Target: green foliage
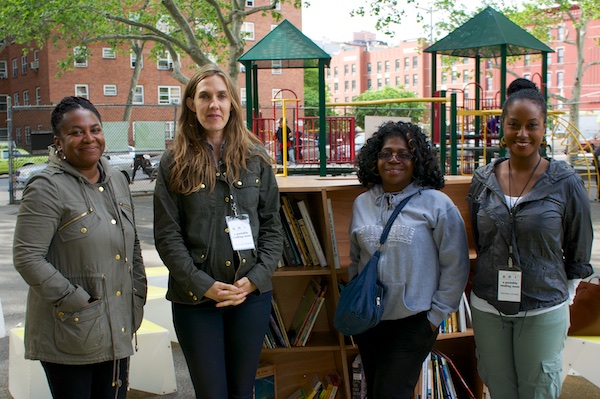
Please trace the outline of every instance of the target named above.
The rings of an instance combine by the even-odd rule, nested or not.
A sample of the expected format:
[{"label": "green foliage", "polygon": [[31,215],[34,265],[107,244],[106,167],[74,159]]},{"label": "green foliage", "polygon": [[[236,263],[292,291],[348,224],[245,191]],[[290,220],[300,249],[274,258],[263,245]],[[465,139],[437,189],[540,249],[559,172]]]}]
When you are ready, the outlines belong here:
[{"label": "green foliage", "polygon": [[[365,115],[410,117],[413,123],[420,123],[425,115],[427,110],[421,102],[403,102],[401,103],[392,103],[377,105],[361,106],[356,108],[354,112],[357,125],[364,126]],[[387,86],[380,90],[369,90],[359,95],[355,101],[366,101],[385,100],[407,98],[417,98],[416,94],[417,93]]]},{"label": "green foliage", "polygon": [[[318,68],[306,68],[304,71],[304,98],[305,116],[319,116],[319,109],[318,111],[319,103],[318,80]],[[334,114],[331,108],[326,108],[326,115],[330,116]],[[325,102],[330,101],[330,94],[328,93],[326,87],[326,97]],[[316,65],[316,62],[312,63]]]}]

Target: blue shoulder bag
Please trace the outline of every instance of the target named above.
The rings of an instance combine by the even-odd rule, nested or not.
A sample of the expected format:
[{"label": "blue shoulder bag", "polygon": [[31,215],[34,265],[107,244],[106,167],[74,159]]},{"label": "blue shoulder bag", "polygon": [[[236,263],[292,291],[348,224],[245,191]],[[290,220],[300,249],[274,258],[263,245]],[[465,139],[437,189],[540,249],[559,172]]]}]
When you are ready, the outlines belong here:
[{"label": "blue shoulder bag", "polygon": [[381,319],[383,312],[383,296],[385,292],[385,288],[382,282],[378,280],[377,266],[380,255],[380,251],[387,238],[392,225],[397,216],[412,196],[411,195],[400,202],[389,219],[381,235],[379,247],[359,274],[353,277],[350,281],[343,289],[335,313],[333,323],[335,328],[341,333],[346,336],[359,334],[377,325]]}]

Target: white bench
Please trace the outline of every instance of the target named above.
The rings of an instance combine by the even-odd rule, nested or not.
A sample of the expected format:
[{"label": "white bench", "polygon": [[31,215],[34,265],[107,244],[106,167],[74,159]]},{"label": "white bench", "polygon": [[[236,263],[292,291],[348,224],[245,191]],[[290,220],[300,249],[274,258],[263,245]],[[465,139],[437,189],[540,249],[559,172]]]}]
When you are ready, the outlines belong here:
[{"label": "white bench", "polygon": [[574,372],[585,378],[596,386],[600,387],[600,372],[598,372],[598,359],[600,359],[600,336],[569,336],[565,343],[565,347],[563,351],[563,369],[562,373],[563,381],[570,372]]},{"label": "white bench", "polygon": [[144,318],[165,328],[169,331],[170,340],[173,342],[178,342],[173,323],[172,315],[171,302],[166,299],[167,288],[159,287],[149,285],[147,292],[147,300],[144,309]]},{"label": "white bench", "polygon": [[[131,358],[129,382],[131,389],[162,395],[176,391],[176,383],[173,359],[168,330],[145,319],[137,333],[138,339],[138,350]],[[24,327],[10,329],[9,360],[9,374],[8,379],[9,391],[14,399],[52,399],[43,368],[39,361],[32,361],[24,358]]]}]

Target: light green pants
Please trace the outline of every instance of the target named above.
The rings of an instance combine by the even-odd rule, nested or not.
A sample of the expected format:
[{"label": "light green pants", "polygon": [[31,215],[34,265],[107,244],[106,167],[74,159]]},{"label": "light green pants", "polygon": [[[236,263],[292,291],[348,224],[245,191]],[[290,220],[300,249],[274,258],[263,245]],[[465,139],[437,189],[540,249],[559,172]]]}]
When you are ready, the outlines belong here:
[{"label": "light green pants", "polygon": [[489,389],[492,399],[554,399],[559,397],[562,385],[562,352],[569,325],[569,312],[567,304],[549,312],[534,316],[520,317],[506,317],[472,309],[473,325],[477,354],[477,366],[480,376]]}]

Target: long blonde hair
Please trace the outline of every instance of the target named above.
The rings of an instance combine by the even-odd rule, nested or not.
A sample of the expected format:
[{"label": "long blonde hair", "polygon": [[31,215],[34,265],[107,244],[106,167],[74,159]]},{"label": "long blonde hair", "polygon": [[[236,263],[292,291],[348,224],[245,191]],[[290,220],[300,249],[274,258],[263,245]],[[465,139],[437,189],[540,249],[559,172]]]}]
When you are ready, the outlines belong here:
[{"label": "long blonde hair", "polygon": [[192,112],[186,105],[187,98],[194,99],[197,86],[203,79],[215,75],[222,77],[226,85],[229,98],[231,99],[231,108],[229,120],[224,128],[224,139],[226,143],[222,156],[228,179],[231,183],[238,179],[245,168],[249,157],[256,155],[261,156],[265,162],[270,163],[265,151],[258,150],[264,144],[246,126],[242,117],[243,111],[237,91],[229,76],[219,67],[213,64],[209,64],[202,67],[189,81],[184,92],[182,111],[179,118],[173,149],[174,154],[169,187],[171,191],[181,194],[189,194],[199,191],[203,184],[212,191],[216,181],[216,173],[211,158],[211,154],[206,142],[206,132],[197,119],[196,113]]}]

